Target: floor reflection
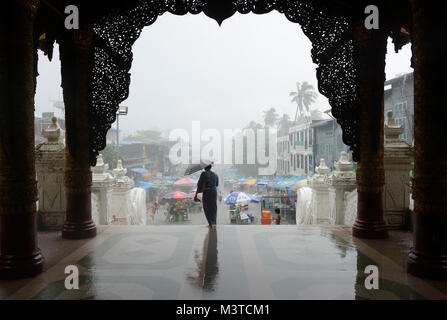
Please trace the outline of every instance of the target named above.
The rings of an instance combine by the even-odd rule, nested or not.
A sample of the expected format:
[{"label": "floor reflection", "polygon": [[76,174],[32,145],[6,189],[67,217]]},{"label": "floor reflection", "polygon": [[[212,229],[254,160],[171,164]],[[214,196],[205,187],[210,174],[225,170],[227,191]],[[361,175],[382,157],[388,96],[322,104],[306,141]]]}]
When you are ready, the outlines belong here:
[{"label": "floor reflection", "polygon": [[[89,243],[70,254],[59,263],[9,296],[9,299],[191,299],[220,299],[224,300],[271,299],[291,300],[302,299],[445,299],[447,295],[426,281],[408,276],[401,264],[396,263],[382,252],[395,253],[405,249],[396,247],[395,241],[386,240],[371,242],[353,238],[349,231],[342,228],[330,227],[262,226],[220,226],[216,230],[203,227],[146,227],[139,229],[117,227],[111,228]],[[66,265],[76,265],[79,269],[79,290],[67,290],[64,286]],[[365,283],[370,273],[364,271],[370,265],[377,266],[379,288],[370,289]],[[446,287],[439,284],[440,289],[447,291]]]},{"label": "floor reflection", "polygon": [[215,290],[216,280],[218,276],[219,270],[218,260],[217,237],[217,229],[210,229],[204,239],[203,243],[202,252],[196,250],[194,256],[195,261],[197,266],[197,276],[187,275],[187,279],[194,285],[205,291],[209,292],[213,292]]},{"label": "floor reflection", "polygon": [[203,289],[207,291],[214,291],[215,286],[217,277],[219,272],[218,258],[217,241],[217,229],[210,229],[207,236],[205,271],[203,282]]}]

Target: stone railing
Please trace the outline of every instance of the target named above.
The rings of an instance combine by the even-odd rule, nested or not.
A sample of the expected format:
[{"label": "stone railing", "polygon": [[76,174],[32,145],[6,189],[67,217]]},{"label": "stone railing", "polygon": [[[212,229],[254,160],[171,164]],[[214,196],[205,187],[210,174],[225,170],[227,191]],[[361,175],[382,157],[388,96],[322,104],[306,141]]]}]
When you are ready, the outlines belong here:
[{"label": "stone railing", "polygon": [[[297,224],[335,224],[353,226],[357,215],[357,203],[356,174],[351,170],[352,164],[348,159],[346,152],[341,152],[340,160],[334,163],[335,170],[329,175],[324,159],[320,159],[320,165],[317,169],[317,174],[309,180],[310,190],[306,193],[311,194],[310,199],[300,199],[300,197],[310,197],[304,193],[297,193]],[[411,146],[398,136],[403,133],[403,128],[395,124],[393,113],[389,110],[385,124],[384,158],[385,182],[383,196],[384,220],[389,229],[402,229],[407,227],[410,222],[410,213],[412,204],[409,172],[413,165],[413,151]]]},{"label": "stone railing", "polygon": [[98,155],[97,166],[92,168],[93,175],[92,196],[92,217],[96,224],[107,225],[113,224],[136,225],[145,225],[147,216],[146,199],[146,193],[144,189],[134,187],[134,181],[126,175],[127,170],[122,166],[122,162],[118,160],[118,166],[113,171],[113,175],[107,172],[108,165],[104,163],[102,155]]},{"label": "stone railing", "polygon": [[344,197],[344,214],[344,225],[351,226],[353,226],[357,216],[357,189],[354,190],[350,192],[345,192]]}]

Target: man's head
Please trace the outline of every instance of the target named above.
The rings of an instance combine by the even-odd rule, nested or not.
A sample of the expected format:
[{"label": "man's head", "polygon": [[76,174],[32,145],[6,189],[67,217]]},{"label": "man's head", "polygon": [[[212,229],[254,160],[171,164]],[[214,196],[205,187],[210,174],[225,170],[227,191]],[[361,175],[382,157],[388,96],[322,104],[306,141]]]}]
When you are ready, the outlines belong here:
[{"label": "man's head", "polygon": [[275,208],[275,212],[276,214],[280,214],[280,208]]}]

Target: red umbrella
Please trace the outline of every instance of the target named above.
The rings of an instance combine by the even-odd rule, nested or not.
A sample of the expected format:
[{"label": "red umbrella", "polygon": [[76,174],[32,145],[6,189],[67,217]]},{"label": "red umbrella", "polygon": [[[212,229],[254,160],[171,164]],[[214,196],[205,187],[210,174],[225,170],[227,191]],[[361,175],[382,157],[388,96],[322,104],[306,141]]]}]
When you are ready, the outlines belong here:
[{"label": "red umbrella", "polygon": [[185,193],[181,192],[178,192],[178,191],[174,193],[173,198],[175,200],[182,200],[186,199],[186,197]]},{"label": "red umbrella", "polygon": [[178,200],[182,200],[186,199],[187,195],[185,193],[178,191],[174,191],[176,192],[170,192],[162,196],[163,199],[167,200],[171,199]]},{"label": "red umbrella", "polygon": [[174,183],[175,186],[188,185],[194,185],[198,182],[188,177],[184,177],[186,178],[183,178],[179,180]]}]

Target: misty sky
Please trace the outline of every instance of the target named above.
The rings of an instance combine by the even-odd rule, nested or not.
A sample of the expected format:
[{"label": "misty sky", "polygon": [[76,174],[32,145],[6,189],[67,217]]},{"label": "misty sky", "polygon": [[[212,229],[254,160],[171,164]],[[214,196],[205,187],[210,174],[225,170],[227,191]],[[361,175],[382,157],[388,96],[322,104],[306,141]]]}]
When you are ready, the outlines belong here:
[{"label": "misty sky", "polygon": [[[252,120],[262,122],[262,111],[274,106],[280,114],[287,113],[293,119],[296,106],[290,102],[289,92],[295,90],[295,81],[308,81],[317,88],[316,71],[310,55],[311,43],[303,34],[299,25],[292,23],[279,13],[273,12],[265,15],[234,15],[219,27],[215,21],[201,14],[181,16],[163,14],[152,26],[146,27],[134,47],[134,59],[131,71],[130,96],[121,104],[129,107],[129,115],[120,118],[120,127],[126,135],[140,129],[167,129],[182,128],[189,131],[193,120],[201,121],[201,129],[214,128],[221,130],[225,128],[242,128]],[[62,99],[62,91],[60,87],[60,63],[57,46],[51,63],[39,51],[39,73],[36,100],[36,115],[40,116],[42,111],[55,111],[52,101]],[[391,78],[400,73],[413,71],[410,67],[411,48],[408,44],[396,56],[393,47],[389,44],[386,69],[387,78]],[[324,111],[329,108],[327,99],[320,94],[314,107]]]}]

